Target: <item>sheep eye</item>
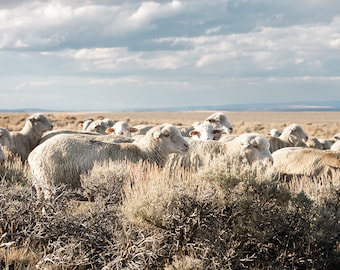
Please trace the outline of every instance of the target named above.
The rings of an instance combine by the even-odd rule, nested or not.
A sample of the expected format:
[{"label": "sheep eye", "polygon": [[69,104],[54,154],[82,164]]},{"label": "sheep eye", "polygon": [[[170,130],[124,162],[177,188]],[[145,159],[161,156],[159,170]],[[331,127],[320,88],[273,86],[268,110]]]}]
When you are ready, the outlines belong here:
[{"label": "sheep eye", "polygon": [[162,135],[165,137],[167,137],[171,136],[167,133]]}]

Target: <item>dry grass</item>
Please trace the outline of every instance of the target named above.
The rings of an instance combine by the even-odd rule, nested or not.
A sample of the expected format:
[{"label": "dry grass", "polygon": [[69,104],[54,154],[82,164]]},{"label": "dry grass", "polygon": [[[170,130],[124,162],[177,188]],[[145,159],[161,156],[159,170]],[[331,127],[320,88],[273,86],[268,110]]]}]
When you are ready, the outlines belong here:
[{"label": "dry grass", "polygon": [[[180,170],[169,172],[147,164],[113,163],[96,164],[91,172],[81,176],[82,189],[71,191],[60,187],[60,195],[54,203],[42,205],[36,201],[36,194],[29,181],[28,168],[15,158],[0,166],[0,269],[167,269],[338,269],[340,265],[340,179],[321,179],[299,178],[286,183],[279,182],[274,175],[265,172],[263,167],[252,167],[234,162],[218,159],[210,166],[195,172]],[[265,132],[273,127],[282,127],[293,122],[299,123],[312,135],[328,138],[340,130],[340,113],[242,113],[226,112],[229,121],[234,124],[236,133],[251,131]],[[89,114],[85,113],[48,113],[56,128],[76,129],[79,121],[89,118],[107,117],[117,120],[129,118],[133,124],[146,123],[156,124],[166,122],[187,125],[205,118],[212,112],[188,112],[184,113],[108,113]],[[13,130],[19,130],[23,125],[26,114],[0,114],[0,125]],[[89,200],[80,202],[79,198]]]},{"label": "dry grass", "polygon": [[[266,134],[270,129],[275,128],[282,129],[292,123],[300,124],[310,136],[315,136],[321,138],[331,138],[335,133],[340,132],[340,112],[232,112],[224,111],[230,123],[232,123],[236,134],[252,131]],[[87,119],[98,119],[109,118],[113,120],[125,120],[129,119],[132,125],[139,124],[153,124],[170,123],[178,125],[190,125],[194,122],[201,121],[214,112],[210,111],[196,111],[194,112],[123,112],[77,113],[73,112],[53,113],[46,113],[46,115],[52,122],[55,129],[67,128],[70,129],[78,129],[78,124]],[[23,127],[25,119],[31,114],[28,113],[0,113],[0,127],[5,127],[11,130],[19,130]]]}]

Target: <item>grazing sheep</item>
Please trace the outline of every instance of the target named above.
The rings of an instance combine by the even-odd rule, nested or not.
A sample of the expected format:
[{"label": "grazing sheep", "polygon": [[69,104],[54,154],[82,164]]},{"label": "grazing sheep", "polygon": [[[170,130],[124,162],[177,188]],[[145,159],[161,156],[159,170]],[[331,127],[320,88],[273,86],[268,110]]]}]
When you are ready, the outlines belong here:
[{"label": "grazing sheep", "polygon": [[271,129],[268,133],[267,135],[274,137],[278,137],[283,133],[277,129],[273,128],[275,129]]},{"label": "grazing sheep", "polygon": [[338,140],[334,142],[330,148],[330,150],[335,151],[340,151],[340,140]]},{"label": "grazing sheep", "polygon": [[270,146],[270,150],[272,154],[276,150],[286,147],[290,147],[297,146],[297,144],[305,142],[309,139],[307,135],[301,126],[297,124],[291,124],[284,129],[282,133],[279,137],[275,137],[269,136],[267,138],[269,142]]},{"label": "grazing sheep", "polygon": [[273,153],[272,154],[274,162],[273,165],[273,170],[280,175],[281,178],[288,180],[293,176],[297,177],[301,176],[316,177],[323,177],[327,176],[339,179],[340,175],[340,152],[333,151],[329,150],[323,150],[310,148],[292,147],[287,147],[278,150]]},{"label": "grazing sheep", "polygon": [[40,113],[36,113],[27,118],[24,127],[20,131],[14,132],[10,132],[12,142],[10,148],[9,146],[9,151],[13,154],[19,156],[23,162],[26,161],[29,154],[38,144],[39,140],[42,138],[44,132],[54,129],[51,123],[47,118],[47,117]]},{"label": "grazing sheep", "polygon": [[106,129],[106,133],[110,134],[114,134],[119,136],[132,137],[132,134],[130,134],[138,131],[138,129],[137,128],[129,126],[128,122],[126,121],[117,121],[113,126]]},{"label": "grazing sheep", "polygon": [[[204,120],[205,122],[209,122],[210,123],[217,129],[222,129],[226,134],[230,134],[233,132],[233,128],[232,126],[227,119],[225,115],[221,112],[215,112]],[[214,139],[219,139],[219,136],[218,136]]]},{"label": "grazing sheep", "polygon": [[60,184],[64,184],[71,188],[75,188],[80,187],[80,175],[87,172],[93,168],[95,162],[103,162],[107,160],[125,160],[133,162],[137,162],[143,160],[156,164],[162,167],[165,163],[170,153],[178,153],[187,152],[189,148],[189,144],[181,135],[179,131],[175,126],[168,124],[164,124],[150,129],[141,139],[132,143],[110,143],[90,138],[86,135],[82,136],[78,135],[77,136],[65,134],[55,136],[36,147],[29,156],[28,161],[33,177],[33,184],[37,191],[38,199],[50,199],[53,193],[52,190]]},{"label": "grazing sheep", "polygon": [[179,167],[196,170],[200,167],[209,165],[216,157],[225,156],[231,158],[235,158],[252,164],[259,162],[266,164],[271,164],[273,160],[270,152],[269,151],[269,143],[265,137],[256,133],[244,133],[229,141],[223,142],[213,140],[201,141],[190,140],[190,149],[188,153],[180,156],[175,154],[172,154],[168,161],[166,166],[172,170],[177,169]]},{"label": "grazing sheep", "polygon": [[189,134],[192,138],[194,140],[214,140],[217,136],[219,134],[223,132],[221,129],[216,129],[213,125],[208,122],[203,122],[203,123],[196,125],[193,130],[190,131]]}]

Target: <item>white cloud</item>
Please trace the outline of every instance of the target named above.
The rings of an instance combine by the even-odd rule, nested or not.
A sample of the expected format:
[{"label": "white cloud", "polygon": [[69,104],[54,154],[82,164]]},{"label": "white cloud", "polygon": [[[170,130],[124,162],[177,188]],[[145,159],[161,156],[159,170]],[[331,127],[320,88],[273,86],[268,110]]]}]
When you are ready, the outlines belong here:
[{"label": "white cloud", "polygon": [[23,90],[34,87],[43,87],[51,85],[55,83],[54,81],[46,81],[40,80],[42,81],[30,81],[19,84],[15,87],[15,90]]},{"label": "white cloud", "polygon": [[[109,91],[113,89],[134,91],[152,88],[155,93],[169,91],[182,91],[195,92],[198,87],[207,91],[215,87],[217,92],[231,88],[240,89],[245,88],[240,100],[245,96],[246,91],[259,91],[260,86],[270,88],[270,84],[275,84],[275,89],[280,89],[280,83],[288,88],[303,89],[302,84],[327,85],[327,79],[332,89],[340,82],[336,78],[340,56],[337,52],[340,48],[340,5],[334,5],[334,0],[314,0],[308,5],[299,1],[288,0],[284,1],[195,0],[177,1],[166,0],[160,1],[126,0],[122,1],[90,0],[85,1],[71,0],[23,1],[0,2],[0,61],[5,64],[0,66],[3,85],[1,91],[28,89],[32,91],[46,88],[50,91],[57,91],[62,88],[71,93],[73,88]],[[202,98],[201,102],[205,103],[212,99]]]}]

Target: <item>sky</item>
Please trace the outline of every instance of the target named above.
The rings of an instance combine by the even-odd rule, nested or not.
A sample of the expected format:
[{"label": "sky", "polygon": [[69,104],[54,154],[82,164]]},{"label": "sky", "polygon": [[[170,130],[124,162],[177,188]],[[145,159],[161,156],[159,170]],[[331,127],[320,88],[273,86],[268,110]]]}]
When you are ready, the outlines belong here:
[{"label": "sky", "polygon": [[66,111],[116,111],[140,108],[153,108],[260,103],[274,103],[300,101],[306,102],[340,100],[340,6],[337,0],[189,0],[159,1],[120,0],[66,0],[62,1],[0,0],[0,109],[36,108]]}]

